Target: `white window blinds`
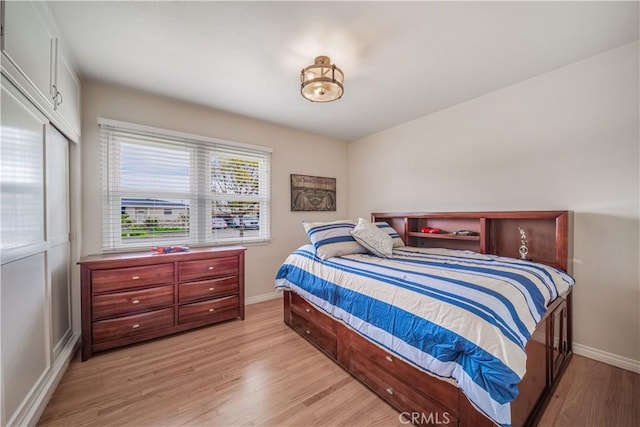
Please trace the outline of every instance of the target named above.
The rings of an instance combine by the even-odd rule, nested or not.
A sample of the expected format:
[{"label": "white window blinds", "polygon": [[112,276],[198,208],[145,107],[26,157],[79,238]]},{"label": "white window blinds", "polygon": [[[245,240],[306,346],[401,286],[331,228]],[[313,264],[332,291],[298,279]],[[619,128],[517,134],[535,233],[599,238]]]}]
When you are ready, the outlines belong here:
[{"label": "white window blinds", "polygon": [[107,251],[149,248],[154,246],[185,245],[193,246],[267,241],[270,237],[270,149],[110,120],[99,119],[101,147],[103,209],[103,250]]}]

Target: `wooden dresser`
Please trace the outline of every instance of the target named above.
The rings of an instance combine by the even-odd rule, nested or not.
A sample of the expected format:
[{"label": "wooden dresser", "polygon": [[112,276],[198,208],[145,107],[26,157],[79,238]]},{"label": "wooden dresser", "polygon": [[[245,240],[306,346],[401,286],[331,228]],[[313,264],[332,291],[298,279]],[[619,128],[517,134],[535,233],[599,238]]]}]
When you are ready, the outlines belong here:
[{"label": "wooden dresser", "polygon": [[82,328],[82,361],[87,360],[96,352],[126,345],[218,322],[237,318],[244,319],[244,247],[227,247],[193,249],[189,252],[165,254],[149,253],[132,253],[88,256],[80,261],[81,273]]}]

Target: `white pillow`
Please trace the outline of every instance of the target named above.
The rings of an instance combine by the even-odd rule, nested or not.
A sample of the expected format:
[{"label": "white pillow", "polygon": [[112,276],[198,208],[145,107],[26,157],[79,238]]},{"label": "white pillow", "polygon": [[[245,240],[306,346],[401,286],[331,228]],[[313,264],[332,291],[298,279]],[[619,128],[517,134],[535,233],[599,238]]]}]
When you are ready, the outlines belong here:
[{"label": "white pillow", "polygon": [[351,232],[355,226],[352,220],[340,220],[338,221],[309,223],[303,222],[303,225],[310,239],[316,250],[316,254],[322,259],[325,260],[331,257],[360,253],[366,253],[367,249],[362,246],[352,237]]},{"label": "white pillow", "polygon": [[391,257],[393,248],[393,239],[384,231],[379,228],[374,224],[360,217],[356,226],[351,232],[351,234],[359,244],[375,255],[382,257]]},{"label": "white pillow", "polygon": [[395,229],[385,222],[379,222],[373,223],[380,229],[389,234],[393,241],[393,248],[401,247],[405,247],[405,243]]}]

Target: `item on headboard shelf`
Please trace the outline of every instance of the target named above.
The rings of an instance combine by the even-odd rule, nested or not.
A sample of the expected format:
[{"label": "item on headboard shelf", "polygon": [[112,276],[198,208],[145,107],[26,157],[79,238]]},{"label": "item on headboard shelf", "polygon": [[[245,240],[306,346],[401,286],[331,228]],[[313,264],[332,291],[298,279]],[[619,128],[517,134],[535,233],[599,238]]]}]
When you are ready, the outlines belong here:
[{"label": "item on headboard shelf", "polygon": [[527,244],[528,242],[525,230],[518,226],[519,232],[520,232],[521,244],[520,249],[519,247],[520,258],[524,260],[527,260],[528,250]]},{"label": "item on headboard shelf", "polygon": [[436,234],[440,233],[440,229],[431,227],[424,227],[420,229],[422,233],[431,234]]},{"label": "item on headboard shelf", "polygon": [[456,231],[452,234],[459,236],[478,236],[479,234],[479,233],[474,231],[468,230],[457,230],[459,231]]}]

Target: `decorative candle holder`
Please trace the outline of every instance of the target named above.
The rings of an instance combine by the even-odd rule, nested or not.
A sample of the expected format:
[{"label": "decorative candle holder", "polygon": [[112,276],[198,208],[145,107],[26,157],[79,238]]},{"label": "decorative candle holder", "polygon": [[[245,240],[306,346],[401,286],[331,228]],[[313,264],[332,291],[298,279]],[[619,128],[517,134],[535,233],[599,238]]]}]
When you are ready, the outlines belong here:
[{"label": "decorative candle holder", "polygon": [[527,244],[528,242],[525,230],[518,226],[518,229],[520,233],[521,244],[519,250],[520,255],[520,259],[527,260],[528,250]]}]

